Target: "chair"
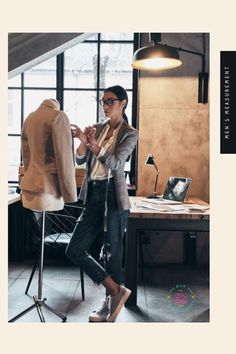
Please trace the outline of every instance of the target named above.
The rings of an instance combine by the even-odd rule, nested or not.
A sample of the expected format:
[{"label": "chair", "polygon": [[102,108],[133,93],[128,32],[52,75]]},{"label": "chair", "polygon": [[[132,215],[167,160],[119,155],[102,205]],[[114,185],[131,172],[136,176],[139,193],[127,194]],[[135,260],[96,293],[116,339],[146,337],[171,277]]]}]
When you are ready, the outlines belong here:
[{"label": "chair", "polygon": [[[49,249],[64,248],[68,245],[72,236],[72,233],[75,227],[77,219],[83,209],[81,206],[70,204],[66,204],[63,210],[55,212],[45,212],[45,227],[44,238],[45,252],[45,259],[47,255],[49,250]],[[34,243],[38,249],[36,258],[26,287],[25,294],[28,294],[29,289],[40,259],[40,235],[41,213],[34,211],[30,211],[31,222],[32,238]],[[86,299],[85,298],[84,285],[84,274],[82,269],[80,269],[81,288],[82,300]]]}]

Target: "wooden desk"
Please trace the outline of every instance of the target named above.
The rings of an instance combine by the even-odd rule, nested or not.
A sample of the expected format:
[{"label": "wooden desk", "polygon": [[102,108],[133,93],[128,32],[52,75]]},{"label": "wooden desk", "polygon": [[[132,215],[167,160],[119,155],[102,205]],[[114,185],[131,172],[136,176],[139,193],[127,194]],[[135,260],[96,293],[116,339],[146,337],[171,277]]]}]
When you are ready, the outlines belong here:
[{"label": "wooden desk", "polygon": [[[137,291],[138,269],[138,255],[139,233],[145,231],[151,230],[160,231],[182,231],[188,233],[209,232],[209,210],[202,212],[194,212],[188,211],[187,207],[192,204],[195,204],[204,206],[208,206],[208,204],[198,198],[188,198],[184,204],[187,208],[183,211],[167,212],[161,212],[154,210],[142,210],[137,205],[146,204],[141,202],[146,198],[144,197],[130,197],[131,205],[131,209],[128,221],[126,239],[126,251],[125,282],[125,286],[131,290],[131,294],[125,305],[128,306],[135,306],[137,303]],[[188,235],[186,238],[186,245],[188,242]]]}]

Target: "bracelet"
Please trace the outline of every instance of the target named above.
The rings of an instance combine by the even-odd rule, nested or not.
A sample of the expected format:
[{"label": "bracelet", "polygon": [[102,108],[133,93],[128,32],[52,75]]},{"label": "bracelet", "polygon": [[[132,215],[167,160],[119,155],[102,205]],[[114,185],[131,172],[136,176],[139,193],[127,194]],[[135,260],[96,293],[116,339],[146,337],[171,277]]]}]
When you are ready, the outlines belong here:
[{"label": "bracelet", "polygon": [[92,145],[92,147],[88,142],[86,145],[89,149],[93,149],[97,144]]},{"label": "bracelet", "polygon": [[[89,144],[87,144],[87,147],[91,150],[93,151],[95,147],[96,146],[100,148],[97,144],[98,143],[93,144],[95,145],[89,146]],[[99,148],[99,150],[100,150],[100,149]]]}]

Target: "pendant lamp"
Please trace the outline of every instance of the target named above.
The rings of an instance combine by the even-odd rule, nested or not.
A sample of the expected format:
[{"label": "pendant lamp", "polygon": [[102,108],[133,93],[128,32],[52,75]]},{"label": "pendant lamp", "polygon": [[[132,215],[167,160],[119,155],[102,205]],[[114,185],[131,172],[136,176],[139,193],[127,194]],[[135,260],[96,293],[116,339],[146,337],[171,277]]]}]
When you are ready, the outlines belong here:
[{"label": "pendant lamp", "polygon": [[181,60],[180,60],[178,51],[174,48],[167,45],[158,44],[154,44],[154,45],[141,48],[136,51],[133,56],[133,60],[132,67],[136,69],[143,70],[158,70],[169,69],[178,67],[183,64]]},{"label": "pendant lamp", "polygon": [[198,103],[202,103],[204,104],[208,102],[208,80],[209,74],[205,70],[205,34],[203,34],[203,53],[198,52],[186,49],[179,47],[175,47],[164,44],[159,43],[161,40],[161,33],[150,33],[149,41],[152,42],[152,45],[140,48],[134,52],[133,57],[133,61],[131,65],[134,69],[147,71],[150,70],[155,71],[171,69],[179,67],[183,63],[180,59],[179,52],[183,52],[191,54],[200,56],[202,60],[202,70],[199,74],[198,87]]}]

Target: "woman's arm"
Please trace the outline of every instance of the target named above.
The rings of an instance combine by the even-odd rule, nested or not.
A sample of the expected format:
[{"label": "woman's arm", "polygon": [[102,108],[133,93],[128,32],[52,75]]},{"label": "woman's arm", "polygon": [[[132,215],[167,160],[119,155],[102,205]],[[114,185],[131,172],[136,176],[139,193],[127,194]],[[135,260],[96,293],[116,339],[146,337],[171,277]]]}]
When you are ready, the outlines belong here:
[{"label": "woman's arm", "polygon": [[87,150],[87,146],[83,143],[81,142],[77,149],[76,150],[76,154],[80,156],[82,156],[86,155]]},{"label": "woman's arm", "polygon": [[136,145],[138,138],[138,131],[134,129],[127,134],[127,135],[121,143],[117,145],[113,153],[108,152],[103,148],[105,150],[104,154],[100,157],[98,157],[98,160],[103,163],[106,167],[112,170],[116,170],[120,168],[121,166],[125,164],[127,158],[132,152]]}]

